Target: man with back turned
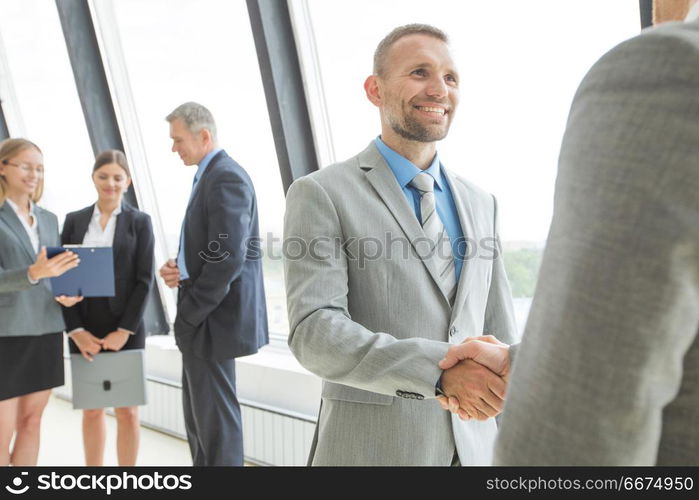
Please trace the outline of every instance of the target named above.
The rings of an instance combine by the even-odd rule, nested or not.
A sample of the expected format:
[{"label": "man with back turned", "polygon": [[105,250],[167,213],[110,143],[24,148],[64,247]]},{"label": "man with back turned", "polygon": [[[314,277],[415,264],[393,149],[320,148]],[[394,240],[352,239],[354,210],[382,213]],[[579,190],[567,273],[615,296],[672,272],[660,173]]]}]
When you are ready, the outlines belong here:
[{"label": "man with back turned", "polygon": [[[556,184],[554,214],[531,311],[521,345],[509,347],[476,341],[453,347],[442,366],[471,357],[512,378],[495,455],[497,465],[699,465],[699,196],[699,1],[668,0],[655,2],[655,22],[667,17],[687,22],[662,24],[614,47],[591,68],[575,95],[562,145]],[[680,16],[674,15],[677,7],[685,8]]]}]

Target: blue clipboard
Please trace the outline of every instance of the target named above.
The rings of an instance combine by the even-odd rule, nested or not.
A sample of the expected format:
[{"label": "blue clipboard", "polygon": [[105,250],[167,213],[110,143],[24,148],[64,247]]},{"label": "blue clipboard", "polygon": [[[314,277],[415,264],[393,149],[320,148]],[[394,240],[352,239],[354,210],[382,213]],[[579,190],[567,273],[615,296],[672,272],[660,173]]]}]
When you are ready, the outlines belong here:
[{"label": "blue clipboard", "polygon": [[55,296],[65,295],[70,296],[97,297],[115,297],[115,287],[113,252],[111,247],[47,247],[47,255],[49,259],[59,254],[69,250],[79,255],[80,261],[78,267],[70,270],[58,277],[50,278],[51,286]]}]

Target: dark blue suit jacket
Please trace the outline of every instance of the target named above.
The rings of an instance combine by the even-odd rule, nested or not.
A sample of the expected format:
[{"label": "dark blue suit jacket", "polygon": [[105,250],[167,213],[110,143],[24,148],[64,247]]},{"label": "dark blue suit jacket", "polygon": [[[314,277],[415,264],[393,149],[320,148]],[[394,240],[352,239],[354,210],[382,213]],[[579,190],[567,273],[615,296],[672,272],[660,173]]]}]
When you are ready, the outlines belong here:
[{"label": "dark blue suit jacket", "polygon": [[178,310],[174,326],[177,345],[183,353],[192,353],[202,358],[220,360],[253,354],[268,341],[268,327],[260,247],[257,203],[253,185],[246,171],[222,150],[212,159],[199,181],[186,211],[184,222],[185,261],[191,284],[180,288],[178,299]]}]

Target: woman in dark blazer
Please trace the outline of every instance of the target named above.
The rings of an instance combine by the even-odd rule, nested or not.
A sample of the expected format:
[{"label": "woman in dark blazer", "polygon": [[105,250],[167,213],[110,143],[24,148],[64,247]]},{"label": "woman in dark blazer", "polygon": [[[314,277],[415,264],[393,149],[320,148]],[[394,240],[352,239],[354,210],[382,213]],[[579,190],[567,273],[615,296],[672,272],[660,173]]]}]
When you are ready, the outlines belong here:
[{"label": "woman in dark blazer", "polygon": [[[62,244],[81,244],[87,246],[113,246],[115,281],[115,296],[108,298],[87,298],[75,307],[63,309],[72,353],[80,353],[89,360],[101,350],[114,351],[145,348],[145,333],[142,319],[153,277],[154,241],[150,217],[125,203],[122,198],[132,181],[124,153],[110,149],[98,155],[95,162],[92,177],[99,197],[95,204],[67,215],[61,237]],[[138,407],[115,408],[117,423],[117,452],[119,466],[135,465],[138,453],[139,427]],[[106,435],[105,409],[90,409],[83,412],[83,434],[86,466],[102,465]]]},{"label": "woman in dark blazer", "polygon": [[[25,139],[8,139],[0,143],[0,465],[36,465],[39,448],[41,418],[52,388],[64,384],[63,339],[64,321],[57,300],[68,307],[77,302],[78,298],[55,298],[47,278],[58,276],[78,265],[77,255],[68,251],[47,260],[46,246],[58,246],[58,227],[56,215],[36,205],[43,193],[43,157],[39,147]],[[14,435],[14,446],[9,448]]]}]

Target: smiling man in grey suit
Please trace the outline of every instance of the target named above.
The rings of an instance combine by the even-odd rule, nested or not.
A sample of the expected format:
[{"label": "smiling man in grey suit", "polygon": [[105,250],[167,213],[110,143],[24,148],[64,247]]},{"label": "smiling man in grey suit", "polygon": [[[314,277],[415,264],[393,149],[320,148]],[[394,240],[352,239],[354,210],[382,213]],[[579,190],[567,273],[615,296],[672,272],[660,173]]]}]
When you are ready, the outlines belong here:
[{"label": "smiling man in grey suit", "polygon": [[[365,81],[367,98],[380,109],[381,133],[360,155],[297,180],[288,191],[285,224],[286,257],[285,267],[290,325],[289,346],[303,366],[324,378],[321,407],[310,463],[316,465],[440,465],[489,463],[496,431],[494,416],[501,410],[504,384],[500,378],[471,360],[443,372],[436,366],[450,345],[487,331],[507,342],[515,333],[510,293],[499,248],[495,198],[443,168],[435,144],[446,136],[458,103],[459,80],[444,33],[427,25],[411,25],[395,29],[378,46],[374,61],[374,74]],[[472,419],[464,422],[442,410],[434,400],[441,376],[441,390],[472,402]]]},{"label": "smiling man in grey suit", "polygon": [[[580,85],[573,103],[561,151],[555,197],[554,215],[530,316],[521,346],[514,349],[512,379],[496,449],[497,465],[699,465],[699,19],[699,4],[695,0],[685,23],[670,23],[651,29],[611,50],[596,63]],[[478,342],[468,342],[449,351],[448,362],[474,356],[505,376],[510,370],[506,347]],[[659,2],[655,14],[672,14],[672,8],[689,2]]]}]

